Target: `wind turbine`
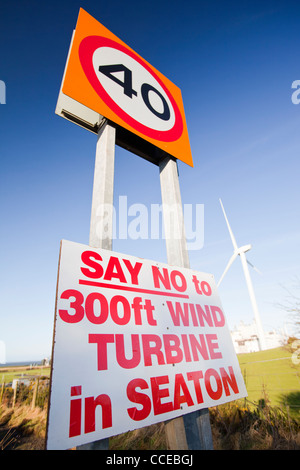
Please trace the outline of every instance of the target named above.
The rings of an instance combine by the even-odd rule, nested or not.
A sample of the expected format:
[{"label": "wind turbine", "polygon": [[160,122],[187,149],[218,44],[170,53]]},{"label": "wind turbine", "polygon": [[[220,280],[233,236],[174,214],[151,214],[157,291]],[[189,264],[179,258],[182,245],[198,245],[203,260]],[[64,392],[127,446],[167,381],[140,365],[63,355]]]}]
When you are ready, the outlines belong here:
[{"label": "wind turbine", "polygon": [[262,326],[260,316],[257,305],[253,287],[248,267],[248,264],[254,268],[258,272],[260,271],[248,261],[246,257],[245,253],[251,249],[251,244],[245,245],[239,248],[237,244],[226,215],[224,207],[222,203],[221,199],[219,199],[232,242],[234,248],[234,252],[229,261],[218,283],[218,287],[220,285],[225,275],[236,258],[239,254],[240,257],[244,273],[249,294],[251,303],[253,309],[255,321],[257,326],[258,339],[259,345],[259,349],[262,350],[266,349],[265,338],[264,332]]}]

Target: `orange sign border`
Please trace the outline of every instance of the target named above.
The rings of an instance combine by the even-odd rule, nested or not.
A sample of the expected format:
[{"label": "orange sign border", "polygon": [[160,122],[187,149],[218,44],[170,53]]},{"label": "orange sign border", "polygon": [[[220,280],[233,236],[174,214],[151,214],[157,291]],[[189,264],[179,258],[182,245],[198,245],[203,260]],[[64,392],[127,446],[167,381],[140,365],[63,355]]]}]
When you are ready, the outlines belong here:
[{"label": "orange sign border", "polygon": [[[182,98],[180,89],[116,36],[84,10],[80,8],[79,14],[69,58],[62,87],[62,92],[66,95],[79,102],[90,109],[100,114],[109,120],[133,133],[174,157],[193,167],[193,161],[190,146]],[[173,137],[165,131],[160,133],[158,131],[145,133],[142,125],[134,127],[134,122],[128,123],[128,119],[122,119],[122,112],[117,111],[118,105],[110,106],[114,102],[110,99],[103,100],[92,85],[86,74],[87,69],[84,70],[80,58],[80,45],[81,47],[81,60],[83,52],[82,43],[84,39],[86,44],[91,36],[102,38],[108,43],[117,47],[133,57],[145,67],[157,79],[169,96],[177,114],[181,116],[180,128],[182,124],[182,133],[178,132],[178,125],[177,128],[177,134],[173,130]],[[175,140],[170,140],[170,136]],[[156,133],[159,138],[155,137]]]}]

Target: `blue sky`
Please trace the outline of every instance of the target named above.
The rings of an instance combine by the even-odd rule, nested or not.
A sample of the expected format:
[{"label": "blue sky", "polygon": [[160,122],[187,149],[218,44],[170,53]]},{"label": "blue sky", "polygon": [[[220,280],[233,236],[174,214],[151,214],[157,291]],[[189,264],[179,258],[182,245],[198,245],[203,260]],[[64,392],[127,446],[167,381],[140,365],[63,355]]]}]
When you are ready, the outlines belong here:
[{"label": "blue sky", "polygon": [[[3,3],[0,9],[0,79],[6,83],[6,104],[0,104],[1,212],[1,281],[0,340],[6,344],[6,361],[34,360],[49,356],[51,351],[59,245],[61,238],[88,244],[96,136],[57,116],[54,112],[72,32],[76,24],[79,8],[83,8],[181,88],[195,168],[179,162],[180,184],[183,204],[204,204],[204,247],[190,252],[191,269],[212,273],[219,279],[232,253],[232,246],[219,202],[221,197],[239,246],[250,242],[253,246],[248,257],[264,274],[251,273],[263,325],[266,331],[281,328],[289,320],[286,311],[277,305],[287,302],[287,289],[299,290],[300,252],[299,169],[300,141],[300,106],[292,103],[292,81],[300,79],[298,54],[300,38],[300,7],[297,1],[209,1],[159,1],[145,2],[112,0],[108,2],[62,0],[58,2],[12,1]],[[158,167],[117,147],[115,171],[115,199],[117,207],[119,196],[126,195],[129,203],[156,204],[161,202]],[[251,323],[253,316],[240,262],[237,258],[218,290],[231,329],[240,322]],[[117,240],[112,247],[117,251],[166,262],[165,240]]]}]

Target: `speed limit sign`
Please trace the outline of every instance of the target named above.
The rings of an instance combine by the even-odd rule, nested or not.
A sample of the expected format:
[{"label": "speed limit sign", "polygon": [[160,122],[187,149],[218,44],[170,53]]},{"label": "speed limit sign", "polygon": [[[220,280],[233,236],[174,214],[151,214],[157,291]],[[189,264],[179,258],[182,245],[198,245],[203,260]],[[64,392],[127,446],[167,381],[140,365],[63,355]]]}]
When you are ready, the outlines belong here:
[{"label": "speed limit sign", "polygon": [[66,95],[130,132],[147,141],[167,153],[193,167],[193,165],[181,93],[178,87],[170,81],[140,56],[81,8],[79,15],[62,86],[62,92]]}]

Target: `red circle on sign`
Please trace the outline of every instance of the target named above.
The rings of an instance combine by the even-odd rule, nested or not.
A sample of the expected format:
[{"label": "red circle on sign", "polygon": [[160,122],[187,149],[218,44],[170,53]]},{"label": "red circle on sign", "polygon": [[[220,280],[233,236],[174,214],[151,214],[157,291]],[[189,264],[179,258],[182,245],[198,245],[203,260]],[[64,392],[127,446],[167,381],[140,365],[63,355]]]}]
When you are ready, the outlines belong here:
[{"label": "red circle on sign", "polygon": [[[149,66],[146,62],[129,49],[122,45],[108,38],[100,36],[90,36],[83,39],[79,47],[79,57],[81,65],[86,76],[92,86],[98,95],[111,110],[126,123],[139,132],[146,136],[160,141],[169,142],[177,140],[181,136],[183,129],[183,122],[180,111],[173,97],[162,81]],[[150,73],[163,89],[170,101],[175,114],[175,122],[173,127],[166,131],[156,130],[142,124],[127,113],[116,103],[106,91],[100,82],[95,72],[93,65],[93,55],[96,49],[101,47],[110,47],[118,50],[129,56],[136,61]]]}]

